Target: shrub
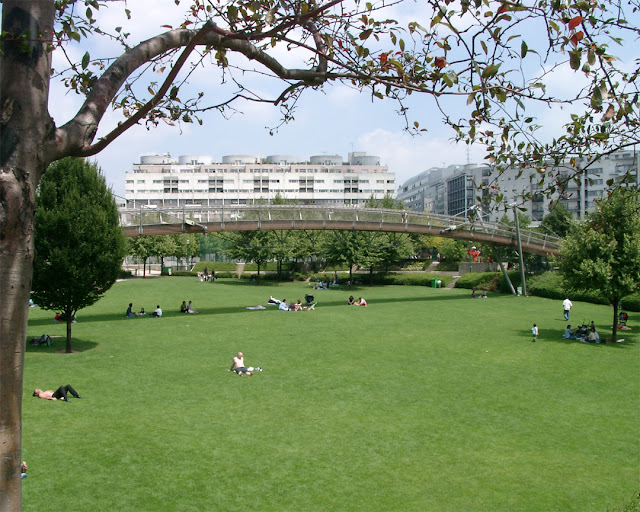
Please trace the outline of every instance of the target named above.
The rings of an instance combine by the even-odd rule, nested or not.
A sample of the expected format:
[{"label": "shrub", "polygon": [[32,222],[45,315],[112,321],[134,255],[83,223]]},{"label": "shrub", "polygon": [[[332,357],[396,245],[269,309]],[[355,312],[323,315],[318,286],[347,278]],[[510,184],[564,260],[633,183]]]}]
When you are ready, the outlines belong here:
[{"label": "shrub", "polygon": [[217,275],[219,271],[225,271],[232,272],[237,268],[237,264],[234,262],[218,262],[204,261],[200,261],[195,264],[193,268],[193,272],[204,272],[204,268],[207,267],[210,273],[213,268]]},{"label": "shrub", "polygon": [[439,270],[444,271],[458,271],[459,263],[455,261],[445,260],[441,260],[437,267]]},{"label": "shrub", "polygon": [[455,286],[457,288],[469,289],[478,288],[494,291],[499,291],[497,285],[498,274],[494,272],[485,272],[483,273],[468,273],[463,275],[456,281]]},{"label": "shrub", "polygon": [[640,312],[640,293],[629,295],[622,299],[621,304],[622,308],[629,311]]},{"label": "shrub", "polygon": [[173,271],[172,274],[173,276],[186,277],[197,277],[197,273],[193,271],[183,270],[179,270],[181,271]]}]

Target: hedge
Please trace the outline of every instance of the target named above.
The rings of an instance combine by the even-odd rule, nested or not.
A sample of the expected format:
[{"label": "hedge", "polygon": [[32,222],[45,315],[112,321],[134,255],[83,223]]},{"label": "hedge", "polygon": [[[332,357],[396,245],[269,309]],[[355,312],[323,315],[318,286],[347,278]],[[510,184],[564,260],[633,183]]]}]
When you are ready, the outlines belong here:
[{"label": "hedge", "polygon": [[[527,277],[527,294],[557,300],[562,300],[569,295],[573,300],[599,304],[608,304],[607,298],[603,297],[596,291],[591,292],[579,291],[568,291],[564,288],[561,274],[557,272],[546,272]],[[461,276],[455,284],[456,288],[462,288],[469,289],[476,288],[505,293],[512,293],[501,272],[487,272],[485,273],[469,273]],[[629,311],[640,312],[640,294],[626,296],[621,302],[621,307]],[[520,273],[516,271],[507,271],[515,289],[520,285]]]}]

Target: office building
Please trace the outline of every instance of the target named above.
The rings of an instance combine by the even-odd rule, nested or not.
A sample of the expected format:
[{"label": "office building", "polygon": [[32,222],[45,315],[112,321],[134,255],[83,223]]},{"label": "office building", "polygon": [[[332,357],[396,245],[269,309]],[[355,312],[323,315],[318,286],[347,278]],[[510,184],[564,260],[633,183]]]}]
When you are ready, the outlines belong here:
[{"label": "office building", "polygon": [[[634,185],[638,186],[638,154],[633,150],[622,150],[603,157],[581,174],[572,178],[568,168],[549,168],[546,172],[548,180],[551,176],[566,182],[562,196],[559,189],[548,197],[544,193],[546,183],[540,184],[540,174],[534,169],[508,169],[500,175],[489,166],[463,165],[454,165],[444,168],[433,168],[423,172],[408,180],[399,187],[397,197],[411,209],[447,215],[468,216],[471,207],[480,206],[484,220],[499,221],[505,214],[504,205],[515,203],[535,224],[548,214],[551,202],[561,201],[575,218],[583,218],[594,206],[594,200],[604,195],[609,187],[608,183],[619,183],[629,175]],[[489,196],[502,196],[501,207],[488,200]]]}]

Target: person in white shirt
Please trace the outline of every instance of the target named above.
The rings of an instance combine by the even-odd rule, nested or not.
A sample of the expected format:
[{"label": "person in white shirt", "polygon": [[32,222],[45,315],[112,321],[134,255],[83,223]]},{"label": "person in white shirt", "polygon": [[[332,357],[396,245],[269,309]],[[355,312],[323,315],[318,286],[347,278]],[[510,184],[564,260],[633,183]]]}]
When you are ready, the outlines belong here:
[{"label": "person in white shirt", "polygon": [[567,322],[570,318],[570,311],[572,307],[572,303],[568,297],[566,297],[562,304],[563,306],[564,317]]},{"label": "person in white shirt", "polygon": [[153,312],[152,312],[150,316],[155,317],[162,317],[162,310],[158,304],[157,307]]}]

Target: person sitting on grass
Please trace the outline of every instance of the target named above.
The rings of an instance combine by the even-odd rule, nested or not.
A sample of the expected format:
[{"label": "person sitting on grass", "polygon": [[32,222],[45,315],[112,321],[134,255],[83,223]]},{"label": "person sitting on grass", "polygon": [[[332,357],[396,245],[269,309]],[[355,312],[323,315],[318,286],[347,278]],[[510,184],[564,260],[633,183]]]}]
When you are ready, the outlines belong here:
[{"label": "person sitting on grass", "polygon": [[283,299],[278,305],[279,310],[288,311],[290,310],[289,307],[286,302],[286,299]]},{"label": "person sitting on grass", "polygon": [[247,375],[252,377],[253,372],[248,371],[244,363],[243,352],[238,352],[237,356],[233,357],[232,363],[231,367],[226,371],[234,371],[239,376]]},{"label": "person sitting on grass", "polygon": [[367,303],[365,299],[361,297],[360,297],[356,303],[354,303],[358,306],[367,306]]},{"label": "person sitting on grass", "polygon": [[180,307],[180,312],[183,313],[187,313],[187,308],[186,301],[183,301]]},{"label": "person sitting on grass", "polygon": [[157,308],[152,312],[150,316],[153,317],[159,318],[162,317],[162,310],[158,304],[157,307]]},{"label": "person sitting on grass", "polygon": [[131,318],[137,316],[137,313],[133,312],[132,309],[132,303],[129,303],[129,305],[126,312],[126,317]]},{"label": "person sitting on grass", "polygon": [[64,401],[69,402],[67,393],[69,393],[76,398],[81,398],[71,385],[68,385],[59,387],[56,391],[48,390],[44,391],[38,388],[35,389],[32,396],[35,396],[39,398],[53,401],[60,400]]},{"label": "person sitting on grass", "polygon": [[576,339],[576,335],[573,332],[571,328],[571,325],[567,325],[565,332],[562,337],[566,339]]},{"label": "person sitting on grass", "polygon": [[348,299],[347,304],[349,305],[353,305],[355,304],[355,300],[353,296],[351,295]]},{"label": "person sitting on grass", "polygon": [[199,314],[199,311],[196,311],[194,308],[193,310],[192,301],[189,301],[188,305],[187,306],[187,310],[186,312],[190,314]]},{"label": "person sitting on grass", "polygon": [[138,316],[145,316],[146,314],[143,306],[138,314]]}]

